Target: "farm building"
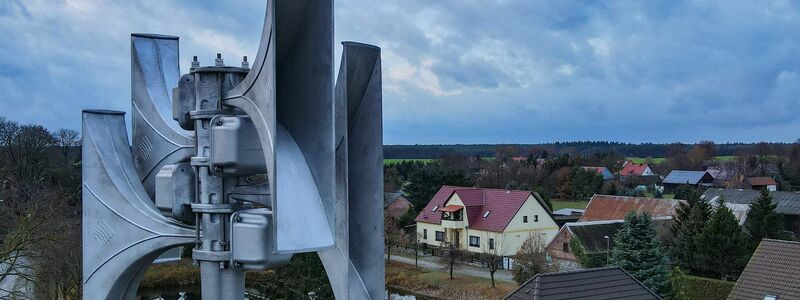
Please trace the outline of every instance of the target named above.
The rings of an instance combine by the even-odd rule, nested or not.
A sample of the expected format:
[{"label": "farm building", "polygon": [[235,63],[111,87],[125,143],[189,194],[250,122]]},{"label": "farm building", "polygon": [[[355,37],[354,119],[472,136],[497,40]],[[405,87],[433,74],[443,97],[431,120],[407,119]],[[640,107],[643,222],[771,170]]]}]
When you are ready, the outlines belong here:
[{"label": "farm building", "polygon": [[394,218],[399,218],[408,212],[412,207],[413,209],[413,204],[406,198],[401,193],[397,192],[395,193],[384,193],[384,213],[386,216],[390,216]]},{"label": "farm building", "polygon": [[669,216],[674,216],[676,210],[680,202],[679,200],[651,198],[645,197],[633,197],[605,195],[594,195],[590,200],[583,215],[580,220],[581,222],[592,221],[615,220],[622,220],[628,212],[632,211],[638,214],[645,213],[649,213],[653,218]]},{"label": "farm building", "polygon": [[[758,200],[761,196],[761,192],[754,190],[730,189],[707,189],[701,197],[701,199],[714,204],[723,198],[727,206],[732,209],[740,222],[742,224],[746,223],[746,217],[750,204]],[[793,232],[796,236],[800,236],[800,193],[784,191],[775,191],[770,193],[773,203],[777,204],[776,212],[783,215],[785,230]],[[733,207],[738,207],[744,212],[739,212]]]},{"label": "farm building", "polygon": [[706,171],[695,171],[673,170],[666,176],[662,182],[664,187],[665,193],[672,193],[678,187],[682,185],[699,186],[710,187],[714,181],[714,177]]},{"label": "farm building", "polygon": [[750,177],[745,179],[745,185],[749,187],[750,189],[755,190],[767,189],[767,190],[772,192],[777,190],[777,183],[773,178],[769,177]]},{"label": "farm building", "polygon": [[[586,267],[594,267],[604,265],[606,257],[614,247],[614,238],[617,232],[624,225],[624,220],[604,220],[600,221],[590,221],[584,222],[568,223],[561,227],[555,238],[545,247],[548,254],[557,265],[560,271],[574,270]],[[672,216],[654,218],[653,223],[660,240],[665,243],[672,238],[670,228],[674,222]],[[578,261],[575,255],[572,240],[576,238],[577,244],[588,257],[593,257],[598,265],[581,266]]]}]

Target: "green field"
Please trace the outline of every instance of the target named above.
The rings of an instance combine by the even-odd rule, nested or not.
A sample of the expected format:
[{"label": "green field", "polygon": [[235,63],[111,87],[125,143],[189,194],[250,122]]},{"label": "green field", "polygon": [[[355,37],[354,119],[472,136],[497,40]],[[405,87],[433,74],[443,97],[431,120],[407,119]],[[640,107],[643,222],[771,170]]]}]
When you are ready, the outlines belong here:
[{"label": "green field", "polygon": [[585,209],[588,203],[588,201],[567,201],[555,200],[551,200],[551,204],[553,205],[552,211],[553,209],[553,211],[565,208],[581,209]]},{"label": "green field", "polygon": [[427,163],[433,160],[434,159],[384,159],[384,165],[386,165],[398,163],[406,161],[415,161],[420,162]]},{"label": "green field", "polygon": [[[645,157],[625,157],[625,159],[631,161],[635,163],[644,163],[646,159]],[[716,155],[715,160],[720,161],[730,161],[734,159],[734,156],[717,156]],[[653,157],[651,159],[653,163],[658,164],[663,163],[666,159],[667,158],[659,157]]]}]

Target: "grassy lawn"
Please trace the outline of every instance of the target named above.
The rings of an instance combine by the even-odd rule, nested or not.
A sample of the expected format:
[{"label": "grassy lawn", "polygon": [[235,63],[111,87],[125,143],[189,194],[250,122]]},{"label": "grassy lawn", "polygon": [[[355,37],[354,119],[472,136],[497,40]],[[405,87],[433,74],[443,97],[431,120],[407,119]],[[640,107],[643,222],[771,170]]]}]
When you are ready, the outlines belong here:
[{"label": "grassy lawn", "polygon": [[584,209],[585,209],[588,203],[588,201],[567,201],[555,200],[551,200],[551,204],[553,205],[553,211],[565,208]]},{"label": "grassy lawn", "polygon": [[[631,161],[635,163],[644,163],[646,159],[645,157],[625,157],[625,159]],[[734,156],[717,156],[716,155],[715,160],[720,161],[730,161],[734,159]],[[653,163],[658,164],[663,163],[666,159],[667,158],[659,157],[653,157],[652,160]]]},{"label": "grassy lawn", "polygon": [[420,162],[427,163],[433,160],[434,159],[384,159],[384,165],[386,165],[403,162],[406,161],[416,161]]},{"label": "grassy lawn", "polygon": [[492,289],[490,279],[456,274],[454,274],[454,279],[449,279],[449,273],[445,270],[430,270],[419,268],[414,268],[414,266],[395,262],[391,262],[386,265],[386,285],[439,299],[501,299],[517,286],[513,283],[496,281],[496,287]]}]

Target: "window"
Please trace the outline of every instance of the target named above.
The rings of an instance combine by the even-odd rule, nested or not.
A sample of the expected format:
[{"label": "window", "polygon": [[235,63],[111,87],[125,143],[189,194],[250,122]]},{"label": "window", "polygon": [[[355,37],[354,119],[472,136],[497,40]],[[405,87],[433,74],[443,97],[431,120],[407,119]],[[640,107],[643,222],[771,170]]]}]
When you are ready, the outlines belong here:
[{"label": "window", "polygon": [[764,298],[764,300],[776,300],[778,299],[777,296],[773,295],[766,295]]},{"label": "window", "polygon": [[491,211],[486,211],[485,213],[484,211],[483,218],[487,218]]},{"label": "window", "polygon": [[488,242],[488,248],[489,250],[493,250],[494,248],[494,239],[492,238],[490,238]]},{"label": "window", "polygon": [[423,229],[423,239],[427,239],[427,229]]},{"label": "window", "polygon": [[528,223],[528,216],[523,216],[523,223]]},{"label": "window", "polygon": [[538,222],[539,220],[538,215],[534,215],[534,222]]},{"label": "window", "polygon": [[438,241],[444,241],[444,239],[445,233],[441,231],[436,231],[435,234],[435,240]]},{"label": "window", "polygon": [[480,238],[477,236],[469,236],[469,246],[474,247],[480,247]]},{"label": "window", "polygon": [[438,208],[440,206],[437,205],[436,204],[432,210],[432,212],[435,212]]},{"label": "window", "polygon": [[562,247],[563,252],[565,252],[569,253],[570,251],[569,243],[564,243],[563,242]]}]

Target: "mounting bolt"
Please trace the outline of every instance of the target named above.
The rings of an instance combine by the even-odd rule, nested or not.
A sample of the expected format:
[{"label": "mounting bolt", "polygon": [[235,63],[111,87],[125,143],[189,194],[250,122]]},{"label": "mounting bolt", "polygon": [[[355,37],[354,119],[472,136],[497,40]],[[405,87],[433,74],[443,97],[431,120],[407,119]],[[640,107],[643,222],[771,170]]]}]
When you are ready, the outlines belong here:
[{"label": "mounting bolt", "polygon": [[191,68],[198,68],[200,66],[199,63],[198,58],[197,56],[193,56],[193,60],[191,64]]},{"label": "mounting bolt", "polygon": [[241,269],[242,265],[242,263],[240,262],[236,262],[235,265],[237,269]]},{"label": "mounting bolt", "polygon": [[218,173],[220,173],[224,170],[220,167],[214,167],[214,171]]},{"label": "mounting bolt", "polygon": [[242,220],[241,216],[239,216],[237,215],[235,219],[235,222],[241,222]]},{"label": "mounting bolt", "polygon": [[218,119],[216,122],[216,125],[219,126],[223,125],[223,121],[222,119]]},{"label": "mounting bolt", "polygon": [[225,269],[225,263],[224,261],[220,261],[219,264],[219,269]]},{"label": "mounting bolt", "polygon": [[243,59],[241,65],[242,68],[249,68],[249,63],[247,59],[247,56],[243,56]]},{"label": "mounting bolt", "polygon": [[221,53],[217,53],[217,58],[215,60],[215,66],[220,67],[225,66],[224,63],[224,62],[221,56]]}]

